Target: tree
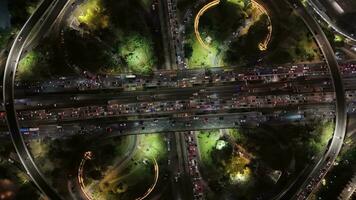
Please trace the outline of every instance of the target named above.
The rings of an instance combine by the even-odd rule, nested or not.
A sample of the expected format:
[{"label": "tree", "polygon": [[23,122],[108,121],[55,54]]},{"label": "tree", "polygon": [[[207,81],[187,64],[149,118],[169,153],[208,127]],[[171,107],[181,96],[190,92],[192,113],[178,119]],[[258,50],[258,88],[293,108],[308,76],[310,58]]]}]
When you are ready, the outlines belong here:
[{"label": "tree", "polygon": [[264,40],[268,32],[267,25],[267,17],[266,15],[262,15],[258,21],[253,25],[250,28],[248,34],[242,36],[238,38],[238,40],[232,43],[230,48],[227,52],[226,61],[228,63],[235,64],[240,64],[245,62],[248,63],[255,62],[259,57],[261,53],[261,52],[258,47],[259,43]]},{"label": "tree", "polygon": [[185,56],[186,58],[190,58],[191,57],[193,53],[193,49],[190,43],[186,43],[184,46],[184,50]]}]

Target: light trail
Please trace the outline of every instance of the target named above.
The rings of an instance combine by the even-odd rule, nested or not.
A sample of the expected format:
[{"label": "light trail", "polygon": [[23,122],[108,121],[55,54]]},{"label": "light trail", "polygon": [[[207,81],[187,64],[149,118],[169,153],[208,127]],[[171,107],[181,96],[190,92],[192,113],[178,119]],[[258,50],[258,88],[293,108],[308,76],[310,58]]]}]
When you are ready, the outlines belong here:
[{"label": "light trail", "polygon": [[82,192],[86,198],[86,199],[90,200],[94,200],[93,199],[88,193],[85,188],[85,186],[83,178],[83,170],[85,163],[87,160],[91,160],[92,156],[92,152],[88,151],[89,152],[85,152],[84,157],[81,162],[78,169],[78,176],[77,176],[80,187],[80,188]]},{"label": "light trail", "polygon": [[155,175],[154,182],[151,186],[145,193],[142,197],[136,198],[136,200],[142,200],[146,198],[154,189],[156,186],[158,180],[159,174],[159,167],[157,162],[156,159],[153,158],[154,163],[154,167]]},{"label": "light trail", "polygon": [[[200,9],[195,18],[194,23],[194,29],[195,35],[198,41],[202,47],[208,50],[210,47],[206,44],[205,44],[200,35],[199,30],[199,21],[201,16],[209,9],[213,7],[218,5],[220,2],[220,0],[212,0],[214,1],[210,2]],[[252,7],[257,9],[260,12],[266,15],[268,20],[268,25],[267,30],[268,28],[268,33],[264,40],[261,42],[260,42],[258,46],[261,51],[267,50],[268,45],[271,39],[272,33],[272,23],[269,15],[268,14],[268,13],[264,7],[254,0],[252,0],[251,3],[252,3]]]},{"label": "light trail", "polygon": [[198,40],[198,41],[202,47],[208,50],[209,48],[209,46],[205,44],[201,37],[198,28],[199,30],[199,21],[201,16],[209,9],[213,7],[218,5],[220,2],[220,0],[212,0],[214,1],[210,2],[204,6],[204,7],[200,9],[195,18],[194,23],[194,29],[196,37]]},{"label": "light trail", "polygon": [[264,7],[254,0],[251,0],[252,4],[252,7],[257,9],[258,10],[262,13],[266,15],[268,20],[268,25],[267,30],[268,28],[268,33],[265,39],[261,42],[260,42],[258,46],[261,51],[267,50],[268,45],[271,39],[272,33],[272,23],[269,15],[268,14],[268,13]]}]

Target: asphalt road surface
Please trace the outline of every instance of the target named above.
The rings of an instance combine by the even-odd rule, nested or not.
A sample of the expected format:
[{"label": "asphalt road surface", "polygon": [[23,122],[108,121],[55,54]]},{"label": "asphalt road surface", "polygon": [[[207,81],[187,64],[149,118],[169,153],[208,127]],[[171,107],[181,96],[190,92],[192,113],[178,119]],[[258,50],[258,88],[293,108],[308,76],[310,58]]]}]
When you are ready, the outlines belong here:
[{"label": "asphalt road surface", "polygon": [[[320,26],[304,6],[297,0],[289,0],[289,1],[297,13],[303,20],[314,36],[321,50],[328,65],[331,75],[336,95],[336,125],[331,143],[327,151],[321,159],[315,164],[311,170],[306,170],[304,174],[303,174],[290,185],[281,193],[275,199],[306,199],[309,195],[318,185],[321,180],[320,178],[320,171],[329,165],[334,162],[341,149],[346,131],[347,115],[346,108],[346,104],[343,84],[337,61],[332,48]],[[328,170],[321,172],[325,175]]]},{"label": "asphalt road surface", "polygon": [[[21,133],[19,129],[19,125],[17,120],[16,111],[14,105],[14,82],[17,66],[29,36],[32,31],[37,31],[42,34],[45,28],[48,32],[48,28],[53,24],[55,19],[66,4],[67,0],[59,0],[55,1],[47,0],[43,0],[22,28],[15,39],[10,51],[5,68],[3,86],[3,97],[6,113],[8,125],[13,143],[21,162],[29,175],[35,184],[40,190],[43,193],[49,198],[54,200],[61,199],[57,192],[50,186],[41,173],[33,160],[29,151],[26,146]],[[41,30],[32,30],[40,20],[43,20],[43,25],[41,26]],[[47,15],[45,19],[41,19],[49,8],[53,11]]]},{"label": "asphalt road surface", "polygon": [[[5,70],[3,89],[4,103],[9,127],[14,145],[22,163],[30,176],[38,188],[51,199],[61,199],[54,189],[50,187],[36,166],[23,140],[19,127],[14,106],[14,83],[16,68],[29,36],[36,24],[41,18],[47,10],[48,7],[51,11],[44,20],[42,26],[38,26],[40,30],[35,30],[41,37],[52,26],[55,20],[65,6],[67,2],[66,0],[58,0],[53,2],[49,0],[44,0],[26,23],[16,38],[9,55]],[[343,142],[344,135],[346,131],[346,109],[344,91],[343,85],[337,63],[332,49],[323,32],[317,23],[308,13],[298,1],[291,0],[291,3],[297,7],[296,10],[306,23],[313,33],[323,53],[330,70],[336,94],[336,126],[333,138],[330,147],[324,156],[316,165],[311,172],[308,172],[308,177],[303,177],[305,181],[301,185],[295,184],[289,188],[287,193],[282,194],[284,198],[289,195],[295,196],[295,191],[298,190],[297,197],[307,197],[311,189],[305,190],[306,185],[314,180],[319,176],[319,171],[324,168],[327,162],[334,161],[340,150]],[[54,7],[50,8],[51,4]],[[295,183],[299,183],[297,180]]]}]

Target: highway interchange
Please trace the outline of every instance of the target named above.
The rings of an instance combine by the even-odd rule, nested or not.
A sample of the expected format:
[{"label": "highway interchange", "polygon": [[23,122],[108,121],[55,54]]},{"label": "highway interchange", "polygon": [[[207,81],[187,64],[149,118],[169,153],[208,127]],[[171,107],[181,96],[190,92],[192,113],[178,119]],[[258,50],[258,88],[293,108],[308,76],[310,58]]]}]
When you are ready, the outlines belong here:
[{"label": "highway interchange", "polygon": [[[334,1],[330,1],[326,2],[317,0],[308,0],[307,2],[314,10],[320,17],[322,19],[336,31],[340,34],[349,39],[353,41],[356,41],[356,36],[354,33],[350,33],[346,31],[341,27],[340,27],[334,22],[338,19],[333,19],[331,13],[340,12],[340,7],[342,11],[343,10],[339,4],[338,6],[338,2]],[[346,1],[344,6],[348,6]],[[335,8],[339,8],[339,11],[334,11],[338,9]],[[341,13],[337,13],[339,14],[343,14],[341,10]]]},{"label": "highway interchange", "polygon": [[329,67],[336,95],[336,123],[332,141],[325,154],[313,168],[311,171],[308,170],[296,180],[292,183],[295,184],[288,186],[288,189],[281,193],[279,197],[301,199],[306,199],[316,186],[320,183],[321,179],[325,175],[328,170],[322,170],[326,168],[329,169],[331,165],[329,164],[334,162],[341,149],[346,132],[347,117],[345,95],[341,76],[338,65],[331,46],[320,26],[305,7],[298,1],[290,1],[298,14],[301,17],[312,33],[320,48]]},{"label": "highway interchange", "polygon": [[[21,162],[34,183],[39,189],[51,199],[61,199],[57,193],[47,182],[34,162],[26,146],[21,133],[19,127],[14,106],[14,81],[17,67],[24,47],[31,31],[33,31],[33,28],[44,15],[47,10],[52,10],[48,18],[51,16],[55,19],[67,1],[57,1],[44,0],[40,4],[17,35],[9,53],[5,68],[3,84],[3,97],[5,108],[7,115],[7,121],[12,140]],[[52,24],[54,22],[48,22],[45,20],[48,24]]]},{"label": "highway interchange", "polygon": [[[51,199],[61,199],[54,189],[48,184],[34,162],[24,142],[23,135],[19,129],[18,116],[14,97],[15,89],[15,75],[16,69],[23,52],[30,50],[25,48],[30,37],[40,37],[46,33],[55,21],[57,17],[67,5],[69,1],[61,0],[54,1],[44,0],[25,24],[16,38],[10,51],[6,65],[3,86],[3,98],[7,121],[13,142],[20,159],[26,170],[37,187]],[[305,199],[320,182],[320,177],[324,176],[336,158],[342,146],[346,130],[346,102],[341,74],[332,49],[320,27],[307,10],[297,1],[290,0],[291,5],[301,17],[312,32],[322,51],[332,79],[331,85],[320,86],[320,79],[313,83],[315,88],[325,87],[325,91],[321,92],[321,99],[316,102],[304,102],[308,104],[313,103],[327,102],[323,97],[327,90],[331,94],[325,99],[330,99],[329,106],[334,102],[332,89],[334,89],[336,107],[335,118],[336,126],[332,141],[325,155],[308,171],[290,185],[276,199],[294,198],[299,199]],[[188,120],[178,116],[176,120],[169,117],[172,113],[163,113],[157,111],[157,117],[151,115],[146,118],[144,123],[149,125],[142,129],[142,120],[118,123],[109,126],[115,132],[121,136],[123,127],[131,132],[164,132],[178,127],[176,131],[183,131],[196,130],[200,127],[235,127],[242,121],[261,123],[265,117],[251,109],[246,112],[238,112],[227,114],[212,113],[211,117],[209,112],[196,115],[197,111],[189,109],[174,113],[179,114],[190,115]],[[193,96],[204,96],[205,100],[210,99],[207,104],[211,104],[212,95],[217,95],[229,99],[236,98],[230,91],[236,89],[235,79],[230,86],[221,85],[206,87],[178,88],[167,91],[167,95],[162,89],[158,92],[128,91],[126,96],[116,92],[117,96],[110,93],[99,96],[95,94],[71,94],[65,95],[66,101],[55,109],[63,109],[85,104],[82,102],[87,101],[88,105],[92,105],[101,101],[101,105],[109,104],[110,106],[138,101],[144,102],[149,100],[162,101],[166,104],[178,97],[188,101]],[[51,98],[55,99],[57,94],[49,92],[48,97],[44,96],[45,101],[38,106],[38,102],[43,100],[42,97],[33,96],[29,102],[34,101],[40,109],[44,104],[53,105]],[[238,94],[246,93],[246,97],[255,96],[253,91],[239,88]],[[275,84],[280,90],[288,81]],[[80,129],[75,119],[67,121]],[[122,112],[117,112],[117,117],[123,116]],[[280,106],[290,107],[290,103],[284,104]],[[56,125],[58,117],[51,121]],[[325,110],[329,111],[333,108],[327,106]],[[177,82],[175,86],[187,83]],[[176,125],[172,127],[172,120]],[[38,118],[39,123],[44,121]],[[268,92],[262,90],[261,94]],[[218,105],[224,105],[220,101]],[[142,115],[135,112],[134,115]],[[279,94],[283,95],[282,89]],[[63,95],[66,91],[58,94]],[[296,112],[299,108],[291,111]],[[265,78],[267,76],[256,76]],[[255,106],[262,109],[262,106]],[[35,26],[39,30],[34,30]],[[35,31],[35,36],[31,35]],[[83,121],[88,119],[83,117]],[[306,110],[311,109],[307,106]],[[74,128],[71,124],[70,129]]]}]

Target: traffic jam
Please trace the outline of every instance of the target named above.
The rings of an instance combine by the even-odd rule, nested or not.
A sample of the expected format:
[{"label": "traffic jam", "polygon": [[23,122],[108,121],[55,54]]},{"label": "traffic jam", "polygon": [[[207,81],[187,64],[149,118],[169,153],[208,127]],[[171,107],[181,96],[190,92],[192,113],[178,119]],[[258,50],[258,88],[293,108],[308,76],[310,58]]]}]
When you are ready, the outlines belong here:
[{"label": "traffic jam", "polygon": [[194,199],[199,200],[204,199],[203,196],[204,191],[203,190],[203,180],[200,173],[198,164],[199,160],[198,150],[197,143],[194,131],[190,131],[190,132],[185,133],[185,139],[187,150],[187,158],[188,160],[187,165],[192,184],[193,188],[193,195]]}]

